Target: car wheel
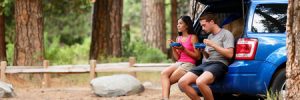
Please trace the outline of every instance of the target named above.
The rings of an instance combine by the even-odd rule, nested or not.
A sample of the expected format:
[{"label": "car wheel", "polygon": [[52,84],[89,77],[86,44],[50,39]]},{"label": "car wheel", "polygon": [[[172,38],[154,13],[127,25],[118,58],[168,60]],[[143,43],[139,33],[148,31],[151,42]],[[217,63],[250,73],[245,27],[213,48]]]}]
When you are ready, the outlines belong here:
[{"label": "car wheel", "polygon": [[283,100],[286,95],[286,74],[285,76],[286,72],[286,69],[284,68],[282,69],[281,69],[275,73],[275,77],[273,79],[272,84],[270,88],[271,96],[274,95],[275,95],[277,99],[282,100]]}]

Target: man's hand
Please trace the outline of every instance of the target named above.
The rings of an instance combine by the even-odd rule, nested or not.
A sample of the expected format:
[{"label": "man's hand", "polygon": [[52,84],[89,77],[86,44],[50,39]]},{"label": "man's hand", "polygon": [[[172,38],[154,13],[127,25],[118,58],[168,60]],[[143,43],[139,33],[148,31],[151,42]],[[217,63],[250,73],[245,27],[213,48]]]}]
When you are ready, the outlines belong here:
[{"label": "man's hand", "polygon": [[211,47],[215,49],[216,51],[222,55],[227,58],[232,58],[233,54],[233,48],[224,48],[218,45],[212,41],[207,39],[204,39],[203,41],[206,45]]},{"label": "man's hand", "polygon": [[205,44],[208,46],[213,47],[214,48],[216,44],[212,41],[207,39],[204,39],[203,42]]},{"label": "man's hand", "polygon": [[203,52],[204,52],[205,49],[203,48],[196,48],[198,51]]}]

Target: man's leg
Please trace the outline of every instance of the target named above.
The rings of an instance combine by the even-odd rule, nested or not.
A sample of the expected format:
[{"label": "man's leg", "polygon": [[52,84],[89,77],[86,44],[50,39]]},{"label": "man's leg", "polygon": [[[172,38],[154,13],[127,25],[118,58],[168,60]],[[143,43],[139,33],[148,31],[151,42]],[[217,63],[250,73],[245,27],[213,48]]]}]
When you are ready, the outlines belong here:
[{"label": "man's leg", "polygon": [[191,72],[188,72],[188,73],[183,76],[183,77],[179,79],[178,84],[179,82],[179,87],[183,90],[188,97],[193,100],[200,100],[200,95],[199,97],[197,93],[190,85],[193,83],[195,83],[198,76]]},{"label": "man's leg", "polygon": [[213,83],[214,79],[214,77],[212,73],[207,71],[203,71],[205,72],[199,76],[196,81],[196,83],[198,87],[205,99],[206,100],[214,100],[212,92],[209,86],[209,84]]},{"label": "man's leg", "polygon": [[178,67],[173,66],[169,66],[171,67],[168,67],[161,72],[161,78],[162,92],[162,98],[169,98],[170,84],[170,77],[172,74]]}]

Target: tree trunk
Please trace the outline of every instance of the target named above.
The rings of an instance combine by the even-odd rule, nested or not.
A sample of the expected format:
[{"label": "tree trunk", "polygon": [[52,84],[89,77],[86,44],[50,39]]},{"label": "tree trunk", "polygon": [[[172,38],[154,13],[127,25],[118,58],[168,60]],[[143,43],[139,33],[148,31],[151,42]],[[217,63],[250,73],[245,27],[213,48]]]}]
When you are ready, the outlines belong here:
[{"label": "tree trunk", "polygon": [[107,19],[110,19],[109,14],[109,1],[107,0],[96,0],[95,4],[94,5],[93,20],[92,25],[92,39],[90,51],[90,59],[97,59],[99,55],[104,55],[106,52],[108,48],[105,48],[108,46],[110,29],[110,24],[111,24],[109,20]]},{"label": "tree trunk", "polygon": [[[176,38],[178,34],[177,25],[178,18],[177,11],[177,0],[171,0],[171,40],[176,41]],[[173,56],[172,55],[172,50],[170,49],[168,49],[168,57],[173,59],[174,60],[175,60]]]},{"label": "tree trunk", "polygon": [[111,43],[112,47],[111,49],[112,53],[112,56],[121,56],[122,50],[121,40],[122,38],[122,20],[123,4],[123,0],[111,0],[111,2],[113,2],[111,11],[110,12],[111,20],[110,18],[111,22],[111,37],[110,37],[112,40],[112,45]]},{"label": "tree trunk", "polygon": [[300,41],[298,40],[296,40],[300,38],[300,8],[299,0],[289,0],[288,6],[287,21],[287,42],[288,58],[286,71],[287,81],[287,100],[296,100],[300,98],[300,93],[299,95],[300,89],[300,63],[299,65],[300,59]]},{"label": "tree trunk", "polygon": [[15,9],[16,29],[16,34],[14,48],[14,58],[13,65],[22,65],[27,66],[38,65],[42,65],[42,64],[44,57],[43,35],[43,27],[42,6],[42,1],[40,0],[16,0],[15,5]]},{"label": "tree trunk", "polygon": [[96,0],[95,4],[94,5],[93,19],[92,34],[92,40],[90,52],[90,59],[98,59],[99,56],[104,56],[102,57],[111,56],[120,56],[121,54],[121,35],[122,9],[123,1],[121,0]]},{"label": "tree trunk", "polygon": [[5,22],[4,17],[3,9],[0,5],[0,61],[6,61],[6,50],[5,35],[5,25],[4,22],[5,24],[4,20]]},{"label": "tree trunk", "polygon": [[165,11],[164,0],[142,0],[142,29],[143,37],[144,41],[150,45],[152,47],[157,48],[163,51],[164,52],[166,52],[166,37],[165,18]]},{"label": "tree trunk", "polygon": [[177,0],[171,0],[171,21],[172,19],[171,24],[171,35],[172,33],[171,38],[172,40],[176,41],[176,38],[178,34],[177,25],[178,18],[177,13]]}]

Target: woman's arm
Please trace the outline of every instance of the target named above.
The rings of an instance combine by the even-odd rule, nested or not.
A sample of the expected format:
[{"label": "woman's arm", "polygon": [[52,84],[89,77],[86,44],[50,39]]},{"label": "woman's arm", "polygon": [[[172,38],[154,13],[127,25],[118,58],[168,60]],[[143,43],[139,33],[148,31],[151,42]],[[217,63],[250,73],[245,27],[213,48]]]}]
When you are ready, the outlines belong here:
[{"label": "woman's arm", "polygon": [[184,53],[185,51],[187,55],[195,59],[199,60],[201,55],[200,56],[200,51],[195,48],[194,44],[198,42],[198,40],[197,36],[193,35],[192,34],[191,41],[192,45],[193,43],[194,52],[191,51],[184,48],[183,49]]},{"label": "woman's arm", "polygon": [[173,46],[172,48],[172,53],[176,61],[177,60],[179,59],[179,53]]},{"label": "woman's arm", "polygon": [[[176,60],[180,59],[179,58],[179,51],[177,51],[176,47],[171,47],[173,56],[175,59]],[[175,41],[171,40],[168,40],[169,42],[169,44]],[[178,39],[176,39],[176,42],[178,42]]]}]

